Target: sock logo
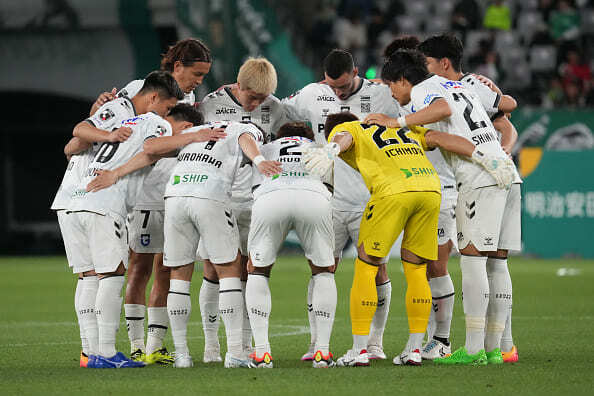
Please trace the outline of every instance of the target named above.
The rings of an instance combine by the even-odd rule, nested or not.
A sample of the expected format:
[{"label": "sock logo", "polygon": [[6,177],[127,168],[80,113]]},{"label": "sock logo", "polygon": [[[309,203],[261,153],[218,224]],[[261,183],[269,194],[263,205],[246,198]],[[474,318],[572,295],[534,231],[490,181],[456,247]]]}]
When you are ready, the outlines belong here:
[{"label": "sock logo", "polygon": [[384,306],[385,302],[385,298],[382,298],[378,299],[378,301],[377,306],[380,307]]},{"label": "sock logo", "polygon": [[173,309],[169,310],[169,315],[174,316],[184,315],[188,315],[188,309],[184,308],[182,309]]},{"label": "sock logo", "polygon": [[362,301],[362,306],[377,306],[377,301],[368,301],[362,300],[361,303]]},{"label": "sock logo", "polygon": [[312,312],[313,310],[313,305],[311,304],[307,304],[307,308],[308,312]]},{"label": "sock logo", "polygon": [[216,321],[218,317],[218,315],[210,315],[209,313],[208,317],[208,321],[211,323],[217,322]]},{"label": "sock logo", "polygon": [[432,302],[431,298],[413,298],[412,301],[413,304],[429,304]]},{"label": "sock logo", "polygon": [[328,312],[317,310],[313,312],[314,313],[316,317],[320,317],[324,318],[329,319],[331,318],[331,314]]},{"label": "sock logo", "polygon": [[269,313],[261,311],[255,308],[251,308],[250,311],[252,314],[260,316],[264,318],[267,318],[269,314]]},{"label": "sock logo", "polygon": [[432,306],[433,304],[433,311],[436,312],[438,311],[438,304],[433,303]]},{"label": "sock logo", "polygon": [[224,314],[233,314],[234,312],[234,308],[228,308],[224,309],[220,309],[219,312],[221,315]]}]

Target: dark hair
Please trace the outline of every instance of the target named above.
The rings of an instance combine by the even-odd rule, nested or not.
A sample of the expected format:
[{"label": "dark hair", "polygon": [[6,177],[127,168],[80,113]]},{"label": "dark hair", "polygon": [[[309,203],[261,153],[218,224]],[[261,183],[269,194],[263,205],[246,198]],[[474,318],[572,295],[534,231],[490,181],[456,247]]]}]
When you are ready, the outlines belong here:
[{"label": "dark hair", "polygon": [[332,79],[337,79],[345,73],[350,73],[354,68],[354,64],[352,55],[348,52],[343,50],[338,49],[334,49],[325,57],[323,64],[325,73]]},{"label": "dark hair", "polygon": [[352,113],[344,111],[346,112],[335,113],[327,115],[326,121],[324,127],[324,131],[326,139],[327,139],[331,132],[333,128],[340,124],[347,122],[356,121],[358,120],[358,117]]},{"label": "dark hair", "polygon": [[426,79],[429,75],[426,64],[426,58],[419,50],[398,50],[390,56],[383,66],[381,73],[381,77],[384,82],[395,82],[403,78],[404,78],[413,85],[415,85]]},{"label": "dark hair", "polygon": [[204,118],[202,114],[198,109],[191,105],[184,103],[179,103],[169,111],[168,116],[172,117],[177,121],[186,121],[191,122],[195,126],[204,124]]},{"label": "dark hair", "polygon": [[142,95],[154,91],[158,92],[159,96],[164,99],[168,99],[174,97],[180,100],[184,98],[184,94],[174,78],[168,71],[153,71],[146,76],[144,83],[139,93]]},{"label": "dark hair", "polygon": [[279,129],[274,140],[285,137],[297,136],[304,137],[311,140],[314,140],[314,134],[311,128],[306,123],[302,122],[290,122],[282,125]]},{"label": "dark hair", "polygon": [[456,72],[460,72],[462,67],[463,47],[461,42],[454,34],[448,33],[446,34],[436,35],[429,38],[419,44],[418,48],[425,56],[439,59],[446,58],[450,60],[453,68]]},{"label": "dark hair", "polygon": [[197,39],[191,38],[178,41],[175,45],[171,46],[166,53],[162,55],[161,66],[161,70],[173,72],[175,62],[180,61],[185,66],[190,66],[196,62],[201,62],[212,63],[211,53],[208,47],[204,43]]},{"label": "dark hair", "polygon": [[419,46],[420,41],[417,36],[411,35],[400,35],[393,40],[385,49],[383,53],[384,58],[388,58],[395,52],[400,49],[415,49]]}]

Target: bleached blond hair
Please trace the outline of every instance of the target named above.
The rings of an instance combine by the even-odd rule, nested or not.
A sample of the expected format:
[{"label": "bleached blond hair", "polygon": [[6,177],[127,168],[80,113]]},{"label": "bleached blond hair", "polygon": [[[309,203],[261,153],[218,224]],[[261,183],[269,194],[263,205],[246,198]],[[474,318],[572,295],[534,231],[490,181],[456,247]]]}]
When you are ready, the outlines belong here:
[{"label": "bleached blond hair", "polygon": [[269,95],[274,93],[277,87],[277,74],[273,65],[266,58],[260,57],[262,58],[248,58],[239,69],[237,80],[239,82],[241,90],[251,90],[258,94],[262,94]]}]

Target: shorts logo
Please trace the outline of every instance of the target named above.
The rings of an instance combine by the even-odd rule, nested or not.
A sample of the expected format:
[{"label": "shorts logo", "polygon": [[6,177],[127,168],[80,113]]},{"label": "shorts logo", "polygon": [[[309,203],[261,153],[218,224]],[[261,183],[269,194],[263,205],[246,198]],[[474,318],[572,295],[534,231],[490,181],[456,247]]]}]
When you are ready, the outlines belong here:
[{"label": "shorts logo", "polygon": [[458,232],[457,235],[457,237],[458,241],[462,241],[464,238],[463,234],[462,232]]},{"label": "shorts logo", "polygon": [[472,219],[475,215],[476,212],[475,211],[476,201],[474,201],[470,203],[466,202],[466,216],[470,219]]},{"label": "shorts logo", "polygon": [[373,215],[372,210],[374,209],[374,205],[370,205],[372,206],[369,206],[368,210],[368,214],[366,215],[366,219],[369,220],[371,219]]},{"label": "shorts logo", "polygon": [[444,228],[439,228],[438,231],[438,237],[443,237],[445,236],[445,232]]},{"label": "shorts logo", "polygon": [[150,244],[150,234],[142,234],[141,233],[140,240],[141,245],[146,247],[147,246]]},{"label": "shorts logo", "polygon": [[380,248],[380,242],[373,242],[373,246],[372,249],[374,250],[378,250],[378,251],[380,250],[379,246]]},{"label": "shorts logo", "polygon": [[493,238],[491,237],[485,237],[484,240],[484,245],[487,246],[492,246],[493,244]]}]

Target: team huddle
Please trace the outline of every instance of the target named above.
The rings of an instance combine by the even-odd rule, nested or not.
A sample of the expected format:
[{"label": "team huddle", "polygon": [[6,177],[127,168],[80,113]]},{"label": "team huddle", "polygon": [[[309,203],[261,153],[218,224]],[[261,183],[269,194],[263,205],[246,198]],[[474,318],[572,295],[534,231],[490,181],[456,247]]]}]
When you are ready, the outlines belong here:
[{"label": "team huddle", "polygon": [[[409,341],[392,361],[397,365],[421,365],[424,359],[440,364],[485,365],[519,360],[511,334],[512,285],[507,263],[508,250],[520,250],[520,178],[509,155],[518,135],[507,117],[517,103],[487,79],[461,72],[462,44],[452,35],[438,35],[421,42],[413,36],[398,37],[386,48],[380,81],[361,78],[350,53],[333,49],[324,60],[324,81],[308,85],[282,101],[274,96],[278,79],[273,65],[264,58],[248,58],[239,70],[236,83],[225,85],[197,102],[193,90],[202,83],[213,62],[207,45],[196,39],[181,40],[164,54],[160,69],[120,89],[100,94],[86,119],[76,125],[64,152],[70,161],[51,208],[56,211],[69,265],[79,277],[74,298],[82,346],[79,365],[90,368],[126,368],[157,364],[185,368],[194,366],[188,343],[188,324],[192,309],[190,290],[195,261],[203,261],[203,279],[198,298],[205,340],[203,362],[224,362],[225,368],[273,368],[274,361],[268,334],[272,298],[268,281],[279,250],[290,230],[297,234],[312,273],[306,294],[311,341],[301,360],[310,361],[314,368],[369,365],[372,359],[386,359],[382,339],[387,322],[392,290],[386,267],[393,243],[403,233],[400,255],[407,284],[405,299],[409,330]],[[336,272],[349,239],[358,247],[349,304],[354,346],[338,359],[332,355],[330,343],[337,302]],[[466,331],[465,345],[453,351],[449,340],[455,292],[446,264],[453,249],[459,250]],[[124,311],[131,349],[129,357],[115,349],[125,283]],[[218,331],[221,319],[225,327],[227,350],[222,359]],[[170,327],[175,351],[170,353],[162,343]],[[146,289],[152,275],[153,284],[147,306]]]}]

